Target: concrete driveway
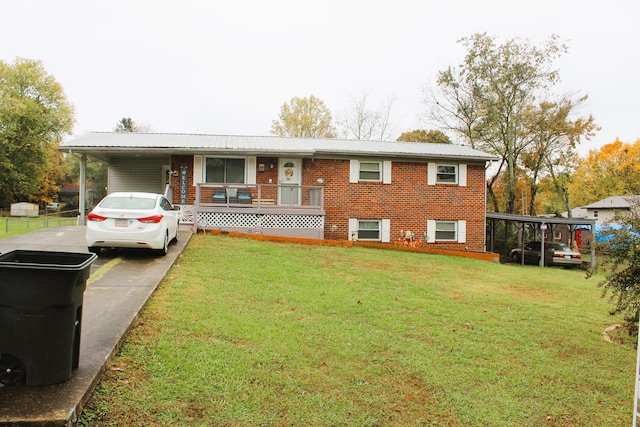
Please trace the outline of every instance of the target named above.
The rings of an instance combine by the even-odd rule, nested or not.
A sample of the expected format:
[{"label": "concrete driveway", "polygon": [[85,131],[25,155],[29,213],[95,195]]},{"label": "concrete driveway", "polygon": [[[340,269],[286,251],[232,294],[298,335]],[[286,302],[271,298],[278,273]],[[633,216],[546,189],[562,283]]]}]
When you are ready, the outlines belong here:
[{"label": "concrete driveway", "polygon": [[[91,275],[84,293],[79,368],[73,372],[70,380],[59,384],[44,386],[0,386],[0,425],[23,426],[71,426],[76,423],[78,413],[97,385],[109,359],[116,353],[126,337],[134,321],[167,272],[184,249],[191,235],[191,230],[180,230],[177,244],[171,244],[167,257],[159,257],[147,252],[104,250],[91,267]],[[88,252],[84,239],[85,227],[56,227],[36,231],[23,235],[0,240],[0,252],[4,253],[16,249],[73,252]],[[119,262],[105,265],[111,261],[119,258]]]}]

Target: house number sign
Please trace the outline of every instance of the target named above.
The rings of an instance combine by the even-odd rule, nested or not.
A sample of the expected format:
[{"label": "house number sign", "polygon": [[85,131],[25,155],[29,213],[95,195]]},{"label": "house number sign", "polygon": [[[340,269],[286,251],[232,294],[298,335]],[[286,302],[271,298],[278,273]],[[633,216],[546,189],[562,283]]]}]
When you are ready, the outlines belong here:
[{"label": "house number sign", "polygon": [[188,181],[188,165],[180,165],[180,179],[179,183],[180,193],[180,204],[184,205],[187,204]]}]

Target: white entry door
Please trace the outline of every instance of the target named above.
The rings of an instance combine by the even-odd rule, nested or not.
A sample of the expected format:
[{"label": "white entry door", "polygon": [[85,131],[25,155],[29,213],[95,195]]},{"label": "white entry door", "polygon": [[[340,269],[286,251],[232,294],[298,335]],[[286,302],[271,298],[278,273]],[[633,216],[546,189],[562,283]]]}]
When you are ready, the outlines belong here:
[{"label": "white entry door", "polygon": [[301,159],[279,159],[279,184],[281,185],[279,195],[279,205],[300,205],[301,165]]}]

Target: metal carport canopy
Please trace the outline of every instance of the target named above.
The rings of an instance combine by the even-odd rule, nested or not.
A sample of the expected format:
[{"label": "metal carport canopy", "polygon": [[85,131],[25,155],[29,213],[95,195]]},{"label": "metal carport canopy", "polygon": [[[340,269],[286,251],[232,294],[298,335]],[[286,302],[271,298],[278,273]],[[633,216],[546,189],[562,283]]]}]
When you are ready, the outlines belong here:
[{"label": "metal carport canopy", "polygon": [[578,218],[550,217],[546,217],[532,216],[512,214],[492,212],[486,212],[486,218],[489,219],[505,220],[509,221],[530,223],[547,224],[558,224],[581,225],[595,226],[596,220],[592,219]]},{"label": "metal carport canopy", "polygon": [[[545,217],[511,214],[495,212],[487,212],[485,216],[487,220],[500,220],[524,223],[541,224],[561,224],[578,226],[576,225],[585,225],[589,226],[592,233],[595,234],[596,219],[575,218],[553,217]],[[591,249],[591,263],[592,267],[595,266],[595,248],[592,244]],[[493,224],[491,228],[492,229],[491,233],[493,233]],[[493,244],[493,236],[492,238],[492,246]]]}]

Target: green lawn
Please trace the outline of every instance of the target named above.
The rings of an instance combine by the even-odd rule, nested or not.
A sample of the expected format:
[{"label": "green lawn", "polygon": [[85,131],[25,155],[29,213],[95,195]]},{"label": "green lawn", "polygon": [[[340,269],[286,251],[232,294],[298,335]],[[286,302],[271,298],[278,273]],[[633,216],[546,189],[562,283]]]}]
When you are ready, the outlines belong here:
[{"label": "green lawn", "polygon": [[263,242],[224,236],[195,235],[150,301],[139,322],[83,412],[79,424],[90,426],[610,426],[629,426],[632,422],[636,349],[603,341],[604,328],[622,320],[608,316],[610,304],[599,296],[598,278],[586,280],[582,271],[497,264],[461,258],[372,249],[316,246]]},{"label": "green lawn", "polygon": [[49,227],[66,226],[76,226],[78,221],[77,217],[64,217],[56,215],[52,215],[46,216],[42,215],[37,217],[30,218],[22,217],[0,217],[0,239],[6,238],[27,233],[33,231]]}]

